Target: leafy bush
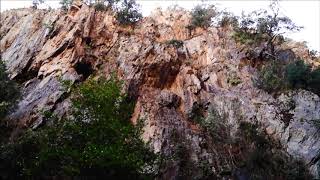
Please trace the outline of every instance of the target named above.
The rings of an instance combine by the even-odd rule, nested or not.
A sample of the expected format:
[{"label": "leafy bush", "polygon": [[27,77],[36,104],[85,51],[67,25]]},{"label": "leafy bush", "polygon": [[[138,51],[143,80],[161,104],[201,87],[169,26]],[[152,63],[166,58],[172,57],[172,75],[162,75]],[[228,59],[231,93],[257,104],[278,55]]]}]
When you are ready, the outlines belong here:
[{"label": "leafy bush", "polygon": [[311,69],[310,66],[306,65],[303,60],[299,60],[287,65],[286,68],[285,73],[286,73],[285,77],[289,87],[293,89],[296,88],[301,88],[305,89],[308,85],[308,77],[309,79]]},{"label": "leafy bush", "polygon": [[264,37],[260,34],[251,32],[247,32],[240,29],[236,29],[232,35],[232,36],[236,42],[246,45],[250,46],[253,45],[259,44],[264,41],[265,41]]},{"label": "leafy bush", "polygon": [[276,92],[277,92],[283,89],[284,87],[284,82],[283,78],[282,67],[279,63],[273,62],[272,62],[263,67],[258,73],[257,78],[253,79],[254,86],[264,90],[269,93]]},{"label": "leafy bush", "polygon": [[203,6],[198,5],[192,10],[191,15],[191,21],[189,27],[193,28],[198,27],[207,28],[211,25],[212,21],[212,18],[217,14],[216,10],[214,6],[205,7]]},{"label": "leafy bush", "polygon": [[320,68],[312,70],[310,66],[306,64],[303,60],[298,60],[284,66],[279,63],[274,61],[269,63],[260,70],[258,74],[257,78],[253,79],[254,85],[259,88],[264,90],[269,93],[279,92],[279,91],[287,89],[303,89],[308,90],[316,94],[320,95]]},{"label": "leafy bush", "polygon": [[314,70],[310,73],[310,77],[308,79],[308,88],[313,92],[319,95],[320,95],[320,67],[318,67],[318,68]]},{"label": "leafy bush", "polygon": [[0,121],[1,121],[16,102],[19,96],[19,91],[18,86],[14,81],[10,80],[6,71],[5,65],[1,59],[0,60],[0,90],[1,88],[0,95]]},{"label": "leafy bush", "polygon": [[148,178],[153,172],[145,172],[145,167],[152,166],[156,157],[141,139],[141,125],[136,128],[129,122],[133,107],[133,102],[125,95],[120,92],[120,87],[121,83],[113,78],[110,80],[103,80],[95,81],[91,79],[74,89],[75,96],[72,98],[74,110],[73,119],[62,120],[49,127],[45,127],[36,131],[27,131],[17,142],[7,145],[1,146],[0,162],[0,174],[2,178],[29,178],[68,177],[84,177],[97,178],[101,177],[108,178],[133,179]]},{"label": "leafy bush", "polygon": [[142,20],[142,15],[140,12],[139,7],[136,3],[135,0],[128,0],[130,1],[125,1],[123,2],[121,7],[117,10],[116,18],[119,23],[123,25],[132,25],[139,21],[141,18]]},{"label": "leafy bush", "polygon": [[182,42],[184,41],[173,39],[171,40],[166,42],[166,44],[171,45],[172,45],[176,48],[178,48],[182,47],[184,43]]},{"label": "leafy bush", "polygon": [[107,10],[107,6],[102,2],[96,2],[94,5],[95,10],[100,11],[106,11]]}]

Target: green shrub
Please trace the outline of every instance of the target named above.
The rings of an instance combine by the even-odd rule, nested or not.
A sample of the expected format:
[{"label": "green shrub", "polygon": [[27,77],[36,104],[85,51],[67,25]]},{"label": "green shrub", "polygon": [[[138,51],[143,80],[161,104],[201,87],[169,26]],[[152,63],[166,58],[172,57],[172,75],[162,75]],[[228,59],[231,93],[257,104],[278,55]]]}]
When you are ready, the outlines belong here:
[{"label": "green shrub", "polygon": [[318,68],[314,70],[310,73],[310,77],[308,79],[308,88],[313,92],[319,95],[320,95],[320,67],[318,67]]},{"label": "green shrub", "polygon": [[307,65],[303,60],[298,60],[284,66],[278,62],[272,61],[274,62],[269,63],[261,69],[258,73],[257,78],[253,79],[254,85],[259,88],[264,90],[269,93],[274,93],[279,92],[286,89],[303,89],[308,90],[316,94],[320,95],[320,67],[312,71],[311,66]]},{"label": "green shrub", "polygon": [[200,126],[208,133],[210,134],[210,135],[215,141],[219,142],[223,142],[227,143],[228,142],[230,138],[229,134],[230,130],[226,120],[222,115],[220,115],[216,108],[211,105],[210,107],[209,105],[207,117],[205,118],[202,117],[199,121]]},{"label": "green shrub", "polygon": [[183,46],[184,42],[180,40],[173,39],[168,41],[167,40],[166,44],[171,45],[172,45],[176,48],[179,48]]},{"label": "green shrub", "polygon": [[300,60],[296,61],[287,65],[285,71],[286,75],[285,73],[286,82],[288,83],[289,88],[295,89],[296,88],[301,88],[305,89],[308,85],[308,77],[309,79],[311,69],[310,66],[306,65],[303,60]]},{"label": "green shrub", "polygon": [[107,6],[102,2],[96,2],[94,5],[95,10],[100,11],[106,11],[107,10]]},{"label": "green shrub", "polygon": [[13,105],[15,105],[16,102],[19,96],[19,91],[18,86],[14,81],[10,80],[6,71],[5,65],[1,59],[0,60],[0,90],[1,88],[0,95],[0,121],[3,120],[6,115],[11,109]]},{"label": "green shrub", "polygon": [[254,86],[264,90],[269,93],[277,92],[283,89],[284,87],[283,75],[282,71],[282,67],[279,63],[273,62],[272,62],[263,67],[258,73],[257,78],[253,79]]},{"label": "green shrub", "polygon": [[232,36],[236,42],[249,46],[258,44],[266,40],[264,38],[261,34],[250,32],[244,31],[240,29],[236,29],[232,35]]},{"label": "green shrub", "polygon": [[36,131],[27,131],[17,142],[7,145],[1,146],[0,162],[0,174],[2,178],[37,178],[60,177],[64,178],[71,177],[84,177],[97,178],[101,177],[115,179],[137,179],[150,177],[153,172],[145,172],[145,167],[154,165],[155,155],[140,138],[142,125],[135,128],[129,121],[133,108],[133,102],[125,95],[120,92],[121,83],[113,77],[110,81],[102,79],[97,81],[91,79],[74,89],[74,95],[72,99],[74,109],[73,118],[55,122],[52,126],[42,128]]},{"label": "green shrub", "polygon": [[212,18],[217,15],[217,14],[216,10],[214,6],[205,7],[203,6],[198,5],[192,10],[191,15],[191,21],[189,27],[193,28],[198,27],[207,28],[211,25],[212,21]]},{"label": "green shrub", "polygon": [[132,25],[139,21],[141,18],[142,20],[142,15],[140,12],[139,7],[136,3],[135,0],[128,0],[130,1],[125,1],[123,2],[121,7],[117,10],[116,18],[118,22],[122,25]]},{"label": "green shrub", "polygon": [[189,119],[193,122],[196,123],[201,123],[202,119],[203,121],[204,115],[203,117],[204,112],[204,108],[201,104],[195,103],[192,107],[191,111],[188,114]]}]

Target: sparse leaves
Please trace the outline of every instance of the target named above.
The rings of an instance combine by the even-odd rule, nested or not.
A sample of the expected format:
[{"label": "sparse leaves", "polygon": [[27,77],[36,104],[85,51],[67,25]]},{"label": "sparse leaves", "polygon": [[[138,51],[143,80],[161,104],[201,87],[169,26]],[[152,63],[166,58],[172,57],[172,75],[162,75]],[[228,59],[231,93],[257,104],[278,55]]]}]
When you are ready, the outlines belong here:
[{"label": "sparse leaves", "polygon": [[136,4],[135,0],[124,0],[121,6],[117,11],[116,18],[118,22],[122,25],[132,25],[139,21],[141,18],[142,20],[142,15],[140,12],[140,10],[138,4]]},{"label": "sparse leaves", "polygon": [[191,21],[189,26],[192,28],[200,27],[203,28],[207,28],[211,25],[212,21],[212,18],[217,15],[217,12],[215,6],[211,6],[207,7],[199,5],[192,10],[191,15]]}]

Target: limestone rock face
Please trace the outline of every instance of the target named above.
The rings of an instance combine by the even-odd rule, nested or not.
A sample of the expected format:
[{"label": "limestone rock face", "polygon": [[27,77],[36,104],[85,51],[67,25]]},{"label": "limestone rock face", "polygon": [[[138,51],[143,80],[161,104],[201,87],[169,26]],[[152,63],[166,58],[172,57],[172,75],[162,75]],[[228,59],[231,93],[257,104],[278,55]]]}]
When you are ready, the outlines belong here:
[{"label": "limestone rock face", "polygon": [[[8,68],[11,78],[15,79],[23,85],[23,95],[16,111],[8,117],[23,127],[38,127],[41,123],[45,123],[42,112],[49,111],[56,113],[61,117],[66,115],[69,104],[68,93],[62,85],[64,80],[69,80],[73,83],[83,81],[91,75],[104,76],[108,77],[112,72],[116,72],[119,78],[125,81],[124,90],[131,96],[136,97],[137,101],[132,120],[144,119],[146,123],[144,130],[143,138],[150,141],[155,151],[172,154],[178,137],[189,149],[188,154],[192,162],[203,162],[208,160],[213,172],[219,172],[224,171],[230,167],[230,163],[218,157],[216,147],[210,147],[206,141],[201,128],[190,118],[195,109],[200,107],[206,110],[213,105],[219,114],[224,114],[227,123],[231,128],[230,135],[235,135],[241,121],[258,122],[265,131],[272,137],[280,141],[287,152],[295,157],[303,159],[315,175],[319,163],[320,135],[311,120],[320,119],[320,101],[319,96],[307,91],[300,90],[283,94],[276,98],[254,87],[251,80],[256,73],[256,69],[242,62],[245,56],[232,39],[229,30],[211,27],[207,30],[197,29],[191,32],[186,27],[190,20],[189,14],[184,10],[166,11],[157,11],[150,16],[145,18],[134,27],[124,27],[117,25],[112,12],[99,12],[83,4],[74,4],[68,12],[24,9],[8,11],[1,13],[0,44],[1,55]],[[176,163],[163,176],[173,178],[179,169]],[[184,46],[177,48],[165,43],[173,39],[182,40]],[[290,55],[283,53],[283,58]]]}]

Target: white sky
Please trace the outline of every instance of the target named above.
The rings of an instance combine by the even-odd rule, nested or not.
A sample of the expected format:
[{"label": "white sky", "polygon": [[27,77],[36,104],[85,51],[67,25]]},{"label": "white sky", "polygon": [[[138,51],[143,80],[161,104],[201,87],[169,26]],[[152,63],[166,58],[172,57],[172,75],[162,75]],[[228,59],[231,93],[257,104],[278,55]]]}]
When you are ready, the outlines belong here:
[{"label": "white sky", "polygon": [[[309,47],[318,51],[320,51],[320,0],[306,0],[302,1],[296,0],[286,0],[284,1],[280,1],[281,12],[290,18],[298,25],[304,26],[304,29],[297,33],[293,33],[287,34],[288,37],[293,39],[297,41],[306,41]],[[242,11],[249,12],[254,10],[268,7],[270,1],[266,0],[245,0],[238,1],[224,0],[205,0],[204,2],[207,4],[216,4],[221,9],[225,8],[236,15],[240,15]],[[160,6],[163,9],[176,4],[186,9],[192,9],[196,5],[201,3],[204,1],[188,0],[137,0],[141,7],[144,16],[149,15],[151,11]],[[32,4],[32,0],[0,0],[0,10],[2,11],[10,9],[17,8],[30,7]],[[45,0],[45,4],[41,5],[43,8],[51,6],[53,8],[59,7],[59,0]]]}]

